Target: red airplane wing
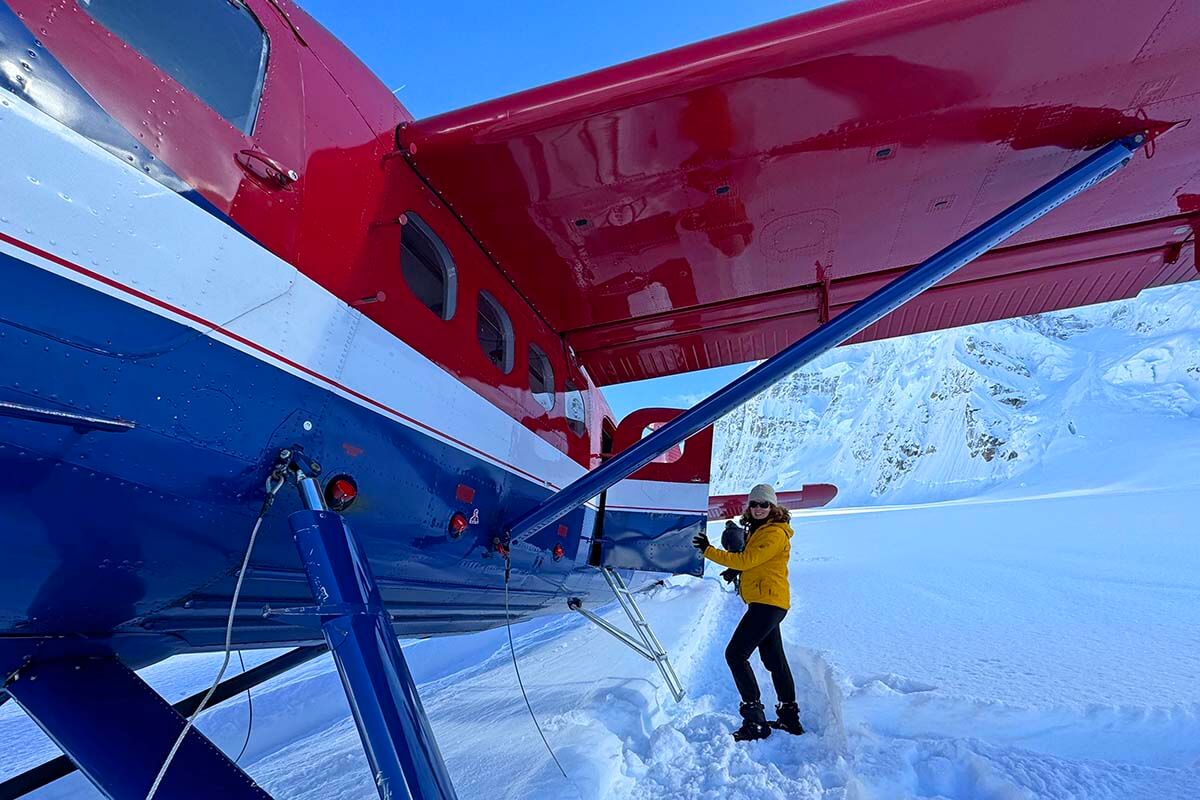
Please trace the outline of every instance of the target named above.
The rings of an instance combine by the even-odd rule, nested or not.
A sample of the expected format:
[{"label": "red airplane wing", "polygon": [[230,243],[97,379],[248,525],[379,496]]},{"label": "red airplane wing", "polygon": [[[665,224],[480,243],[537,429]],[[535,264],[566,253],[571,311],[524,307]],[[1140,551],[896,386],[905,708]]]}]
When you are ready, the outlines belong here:
[{"label": "red airplane wing", "polygon": [[464,220],[513,283],[575,350],[600,385],[768,357],[880,286],[893,272],[915,264],[1113,138],[1144,129],[1155,135],[1153,156],[1075,200],[860,335],[862,341],[1134,296],[1142,289],[1196,278],[1192,229],[1200,213],[1200,125],[1186,125],[1200,105],[1200,4],[1186,0],[1064,0],[1037,2],[1002,0],[856,0],[402,126],[398,137],[413,166]]},{"label": "red airplane wing", "polygon": [[[837,487],[831,484],[807,484],[797,491],[781,491],[776,494],[781,506],[793,510],[823,507],[833,500],[838,492]],[[747,494],[709,496],[708,517],[710,521],[735,518],[741,515],[746,509]]]}]

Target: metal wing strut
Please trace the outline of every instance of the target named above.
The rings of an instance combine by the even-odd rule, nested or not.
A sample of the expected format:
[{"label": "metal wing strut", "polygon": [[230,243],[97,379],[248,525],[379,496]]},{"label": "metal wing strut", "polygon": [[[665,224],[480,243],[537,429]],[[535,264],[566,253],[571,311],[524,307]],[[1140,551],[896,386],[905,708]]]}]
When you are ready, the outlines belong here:
[{"label": "metal wing strut", "polygon": [[573,509],[622,480],[658,456],[816,358],[856,334],[1078,194],[1103,180],[1131,161],[1134,154],[1147,143],[1148,134],[1141,133],[1111,142],[1089,157],[801,339],[585,475],[571,483],[516,520],[508,528],[507,535],[512,543],[526,540]]}]

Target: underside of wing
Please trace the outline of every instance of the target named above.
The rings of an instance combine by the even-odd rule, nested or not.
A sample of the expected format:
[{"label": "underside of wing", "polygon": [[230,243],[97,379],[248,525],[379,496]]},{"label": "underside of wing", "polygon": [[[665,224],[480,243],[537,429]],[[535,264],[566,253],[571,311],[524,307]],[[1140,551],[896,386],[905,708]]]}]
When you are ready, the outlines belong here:
[{"label": "underside of wing", "polygon": [[519,290],[574,349],[599,385],[767,358],[1114,138],[1140,131],[1150,132],[1149,158],[1049,214],[1012,240],[862,333],[858,342],[1111,300],[1197,277],[1192,237],[1200,212],[1200,126],[1189,124],[1200,102],[1200,4],[1187,0],[1015,2],[1008,0],[856,0],[414,123],[398,133],[411,164],[460,216]]}]

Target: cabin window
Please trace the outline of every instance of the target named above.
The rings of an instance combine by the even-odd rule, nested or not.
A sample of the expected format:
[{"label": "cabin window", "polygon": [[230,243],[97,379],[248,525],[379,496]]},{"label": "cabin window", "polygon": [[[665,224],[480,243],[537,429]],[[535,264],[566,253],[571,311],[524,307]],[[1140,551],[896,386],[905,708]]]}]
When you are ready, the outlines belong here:
[{"label": "cabin window", "polygon": [[554,375],[550,359],[536,344],[531,344],[528,352],[530,386],[534,397],[540,405],[548,411],[554,409],[555,399]]},{"label": "cabin window", "polygon": [[478,340],[485,354],[492,363],[505,373],[511,372],[513,365],[514,339],[513,329],[509,317],[497,300],[485,291],[480,291],[477,318],[477,334]]},{"label": "cabin window", "polygon": [[572,382],[568,381],[565,388],[566,416],[568,427],[576,436],[583,436],[587,430],[587,406],[586,399],[582,391]]},{"label": "cabin window", "polygon": [[268,52],[268,38],[251,12],[241,3],[217,0],[76,0],[83,10],[219,114],[242,133],[249,134],[253,130],[263,86]]},{"label": "cabin window", "polygon": [[450,320],[454,313],[456,290],[456,271],[450,253],[442,241],[420,217],[412,212],[408,212],[402,229],[401,252],[401,269],[406,283],[418,300],[443,320]]}]

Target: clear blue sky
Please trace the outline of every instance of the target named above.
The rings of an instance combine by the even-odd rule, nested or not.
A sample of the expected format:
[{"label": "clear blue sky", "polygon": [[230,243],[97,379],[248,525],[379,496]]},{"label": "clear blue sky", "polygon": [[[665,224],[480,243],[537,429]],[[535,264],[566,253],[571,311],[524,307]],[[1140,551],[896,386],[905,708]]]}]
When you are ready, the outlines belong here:
[{"label": "clear blue sky", "polygon": [[[445,0],[436,3],[387,0],[299,0],[302,6],[335,34],[374,70],[416,117],[424,117],[798,13],[826,3],[819,0],[692,0],[683,3],[648,0],[607,0],[603,2],[482,2],[478,0]],[[653,405],[684,408],[743,372],[745,365],[605,388],[604,392],[618,419],[631,411]]]},{"label": "clear blue sky", "polygon": [[397,95],[415,116],[423,117],[788,16],[828,3],[817,0],[693,0],[684,3],[659,0],[606,0],[602,2],[443,0],[439,2],[384,0],[299,0],[301,6],[341,39],[393,89],[404,87]]}]

